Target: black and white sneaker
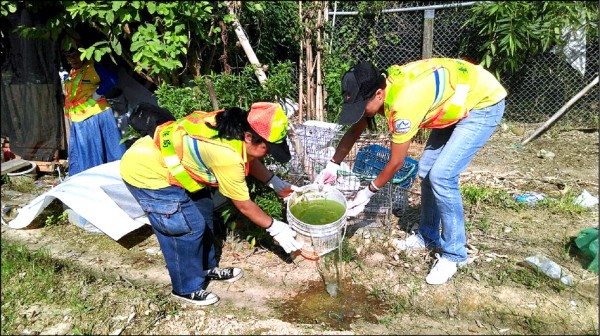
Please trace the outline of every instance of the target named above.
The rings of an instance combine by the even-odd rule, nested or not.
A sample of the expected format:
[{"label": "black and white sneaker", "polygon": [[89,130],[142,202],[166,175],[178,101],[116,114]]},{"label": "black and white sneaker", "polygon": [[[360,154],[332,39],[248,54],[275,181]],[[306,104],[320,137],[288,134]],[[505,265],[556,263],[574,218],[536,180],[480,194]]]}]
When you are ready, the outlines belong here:
[{"label": "black and white sneaker", "polygon": [[206,278],[209,280],[217,280],[227,282],[233,282],[237,280],[242,277],[244,273],[242,269],[237,267],[231,267],[223,268],[215,267],[207,272]]},{"label": "black and white sneaker", "polygon": [[204,306],[214,304],[219,302],[220,298],[215,294],[202,289],[201,289],[193,293],[184,295],[177,294],[173,292],[171,294],[178,299],[183,300],[189,303],[196,305]]}]

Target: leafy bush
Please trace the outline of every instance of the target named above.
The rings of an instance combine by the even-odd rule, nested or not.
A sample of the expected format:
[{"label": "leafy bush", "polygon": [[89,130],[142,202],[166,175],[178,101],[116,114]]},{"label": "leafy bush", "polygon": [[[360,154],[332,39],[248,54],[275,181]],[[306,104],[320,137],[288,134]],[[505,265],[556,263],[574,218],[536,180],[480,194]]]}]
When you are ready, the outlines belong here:
[{"label": "leafy bush", "polygon": [[292,74],[294,66],[290,60],[273,66],[268,72],[269,76],[263,87],[260,85],[254,73],[254,69],[252,65],[245,67],[240,74],[229,74],[225,73],[200,76],[194,80],[191,87],[178,88],[164,83],[155,93],[158,98],[159,106],[168,109],[176,118],[180,118],[196,110],[212,111],[213,108],[206,79],[210,80],[214,89],[219,108],[224,108],[236,106],[247,110],[254,102],[263,101],[275,102],[278,98],[287,98],[296,88]]}]

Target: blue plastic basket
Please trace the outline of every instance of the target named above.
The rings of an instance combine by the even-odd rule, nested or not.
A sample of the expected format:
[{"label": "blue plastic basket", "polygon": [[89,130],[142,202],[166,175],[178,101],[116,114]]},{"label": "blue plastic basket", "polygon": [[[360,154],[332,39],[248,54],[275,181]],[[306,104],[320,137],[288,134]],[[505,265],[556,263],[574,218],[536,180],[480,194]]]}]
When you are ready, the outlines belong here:
[{"label": "blue plastic basket", "polygon": [[[375,178],[389,161],[390,153],[389,149],[380,145],[369,145],[361,148],[358,152],[352,169],[353,173],[363,178]],[[395,173],[391,182],[403,188],[410,188],[416,177],[418,161],[408,157],[406,157],[402,167]]]}]

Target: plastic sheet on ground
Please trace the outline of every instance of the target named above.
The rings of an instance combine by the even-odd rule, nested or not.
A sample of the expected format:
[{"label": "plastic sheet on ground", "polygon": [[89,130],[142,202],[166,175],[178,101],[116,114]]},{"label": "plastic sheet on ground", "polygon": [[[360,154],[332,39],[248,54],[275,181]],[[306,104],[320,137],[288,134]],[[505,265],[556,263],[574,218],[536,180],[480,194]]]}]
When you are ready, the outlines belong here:
[{"label": "plastic sheet on ground", "polygon": [[22,229],[28,227],[39,214],[55,199],[59,199],[67,206],[114,240],[118,240],[127,234],[141,227],[149,222],[143,211],[126,187],[120,176],[119,169],[120,161],[115,161],[92,168],[73,176],[34,199],[28,204],[18,210],[18,216],[8,223],[9,228]]}]

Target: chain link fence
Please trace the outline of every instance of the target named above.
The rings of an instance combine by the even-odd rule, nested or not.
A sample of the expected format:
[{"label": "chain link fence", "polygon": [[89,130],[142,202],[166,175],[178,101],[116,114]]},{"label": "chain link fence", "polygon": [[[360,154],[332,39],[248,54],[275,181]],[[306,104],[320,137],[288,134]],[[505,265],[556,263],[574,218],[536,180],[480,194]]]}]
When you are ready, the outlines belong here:
[{"label": "chain link fence", "polygon": [[[464,38],[474,34],[465,23],[471,15],[470,9],[476,2],[461,3],[433,2],[385,2],[391,6],[378,13],[366,14],[377,18],[367,19],[359,17],[356,6],[358,2],[337,2],[335,11],[330,7],[330,18],[336,32],[330,42],[335,50],[344,46],[353,60],[370,60],[382,70],[394,64],[403,64],[423,59],[423,43],[425,16],[434,19],[431,51],[432,57],[470,59],[465,55],[474,54],[482,43],[465,47]],[[598,44],[587,40],[585,73],[583,74],[568,63],[562,53],[553,51],[528,59],[523,72],[499,79],[509,93],[504,119],[507,123],[518,123],[525,128],[535,129],[549,118],[598,75]],[[390,227],[388,223],[396,221],[401,229],[409,232],[419,227],[420,215],[420,179],[416,179],[405,185],[391,181],[385,185],[360,216],[349,221],[355,227]],[[342,130],[304,126],[300,125],[291,138],[303,145],[297,147],[291,164],[290,176],[295,176],[294,182],[298,185],[310,183],[319,171],[324,168],[343,134]],[[338,175],[338,187],[351,199],[358,190],[367,186],[373,176],[366,177],[357,170],[361,151],[374,145],[389,146],[389,138],[384,134],[363,134],[344,161]],[[597,127],[598,105],[598,86],[595,87],[575,103],[554,127],[576,127],[586,128]],[[423,150],[425,138],[418,135],[413,140],[407,157],[418,160]],[[357,39],[352,39],[344,34],[345,27],[359,27]]]},{"label": "chain link fence", "polygon": [[[470,16],[471,7],[477,2],[459,3],[437,2],[411,3],[409,7],[398,8],[398,2],[389,2],[390,7],[383,10],[371,27],[361,29],[355,43],[350,46],[349,54],[357,60],[369,59],[382,70],[394,64],[404,64],[423,58],[424,17],[426,12],[429,16],[433,15],[433,36],[432,57],[442,57],[468,59],[469,48],[478,49],[480,45],[464,47],[460,42],[467,36],[476,33],[464,24]],[[522,72],[501,78],[501,82],[509,92],[505,114],[505,121],[510,122],[532,124],[545,122],[566,103],[598,75],[599,61],[598,42],[589,40],[585,41],[585,62],[583,74],[568,62],[561,50],[553,50],[529,59]],[[586,128],[597,127],[598,119],[598,84],[593,89],[576,102],[554,127],[574,127]],[[339,1],[337,11],[330,10],[330,20],[335,16],[335,29],[342,29],[345,25],[359,25],[359,19],[352,2],[345,2],[341,11]],[[341,38],[332,41],[334,49],[337,42],[344,47],[348,42]],[[579,49],[584,45],[578,44]]]}]

